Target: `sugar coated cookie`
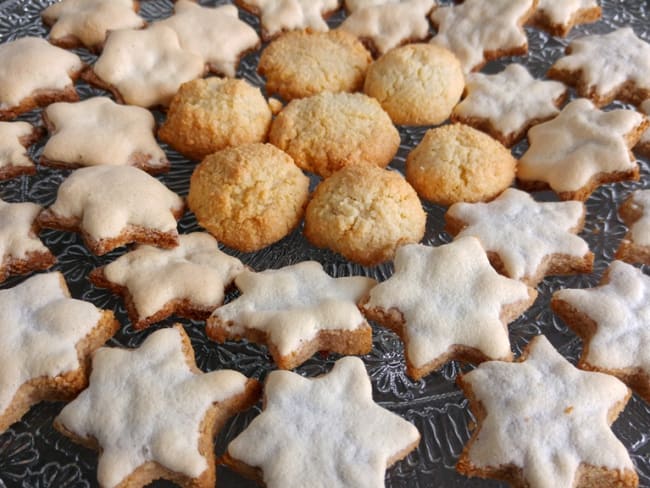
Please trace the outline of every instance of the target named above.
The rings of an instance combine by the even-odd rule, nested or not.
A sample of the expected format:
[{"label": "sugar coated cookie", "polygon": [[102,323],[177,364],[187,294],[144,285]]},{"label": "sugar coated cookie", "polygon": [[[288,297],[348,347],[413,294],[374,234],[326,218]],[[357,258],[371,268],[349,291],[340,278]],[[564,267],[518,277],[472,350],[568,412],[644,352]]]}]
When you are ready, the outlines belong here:
[{"label": "sugar coated cookie", "polygon": [[627,233],[622,240],[616,254],[617,258],[628,262],[650,264],[650,189],[644,190],[636,190],[626,199],[619,209],[619,213],[623,220],[629,228]]},{"label": "sugar coated cookie", "polygon": [[43,131],[26,122],[6,122],[0,121],[0,181],[10,179],[22,175],[31,175],[36,173],[36,168],[34,163],[29,157],[27,153],[26,148],[36,142],[41,136]]},{"label": "sugar coated cookie", "polygon": [[574,26],[578,24],[591,23],[597,21],[602,16],[602,10],[597,0],[571,0],[567,1],[547,0],[539,0],[538,8],[528,22],[528,24],[545,30],[549,32],[553,35],[565,37]]},{"label": "sugar coated cookie", "polygon": [[[640,154],[650,159],[650,127],[642,135],[634,149]],[[641,104],[640,109],[646,116],[650,116],[650,99],[647,99]]]}]

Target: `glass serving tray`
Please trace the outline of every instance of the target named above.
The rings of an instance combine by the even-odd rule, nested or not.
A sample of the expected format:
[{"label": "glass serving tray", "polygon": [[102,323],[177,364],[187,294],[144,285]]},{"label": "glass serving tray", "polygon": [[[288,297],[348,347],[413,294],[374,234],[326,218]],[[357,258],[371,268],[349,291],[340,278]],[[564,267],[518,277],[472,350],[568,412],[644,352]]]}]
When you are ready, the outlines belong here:
[{"label": "glass serving tray", "polygon": [[[466,478],[454,470],[455,463],[468,437],[473,420],[466,400],[454,382],[461,365],[453,362],[415,383],[405,375],[402,345],[394,333],[375,326],[373,351],[363,358],[373,384],[375,400],[415,424],[423,436],[419,448],[386,472],[386,487],[496,487],[505,485],[496,481]],[[564,356],[575,364],[581,350],[581,342],[549,309],[549,299],[553,291],[566,287],[590,287],[596,285],[610,262],[626,229],[617,216],[617,206],[633,189],[650,186],[650,161],[641,159],[641,182],[604,185],[587,200],[587,220],[582,234],[595,254],[594,273],[587,275],[548,278],[538,285],[539,297],[534,305],[509,327],[512,345],[517,355],[533,335],[544,333]],[[59,403],[40,403],[0,436],[0,486],[79,488],[96,485],[97,453],[75,444],[54,430],[51,423],[63,405]],[[74,296],[115,311],[123,329],[108,343],[114,346],[136,347],[153,331],[178,321],[172,318],[144,331],[135,331],[130,325],[121,299],[102,288],[95,288],[86,278],[90,271],[113,260],[126,250],[122,248],[102,257],[94,256],[87,251],[77,234],[44,229],[40,236],[59,260],[54,269],[62,271]],[[576,27],[566,39],[552,37],[539,30],[527,28],[530,50],[528,56],[503,59],[489,64],[483,71],[499,71],[507,64],[514,61],[524,64],[536,78],[543,77],[551,63],[560,56],[571,39],[587,34],[608,32],[619,26],[631,25],[637,34],[650,42],[650,1],[602,0],[604,17],[598,23]],[[310,246],[298,229],[282,241],[256,253],[244,254],[225,249],[256,270],[279,267],[309,259],[317,259],[332,276],[362,274],[384,280],[393,273],[391,263],[368,269],[349,262],[336,254]],[[220,346],[206,338],[203,323],[181,320],[191,337],[199,367],[206,371],[229,367],[262,380],[274,366],[264,348],[243,342],[232,342]],[[614,425],[614,431],[628,449],[636,465],[642,487],[650,487],[650,406],[635,394]],[[48,31],[38,15],[52,0],[0,0],[0,43],[29,35],[46,37]],[[53,203],[59,185],[70,172],[39,167],[36,176],[23,177],[0,183],[0,198],[12,202],[31,201],[46,206]],[[163,145],[171,162],[171,171],[159,178],[172,190],[185,196],[195,164]],[[429,218],[424,243],[438,246],[451,238],[443,230],[445,208],[424,203]],[[232,418],[216,438],[217,454],[259,413],[259,405]],[[401,147],[390,167],[402,172],[406,155],[421,139],[427,128],[400,127]],[[140,2],[140,14],[149,22],[172,15],[173,3],[169,0],[145,0]],[[333,355],[317,355],[297,369],[300,374],[312,376],[328,372],[337,357]],[[264,81],[255,73],[260,50],[243,58],[237,75],[261,87]],[[224,467],[219,467],[217,485],[224,488],[257,486]],[[80,81],[76,86],[82,98],[107,94]],[[200,229],[189,212],[179,223],[180,232],[185,233]],[[41,109],[19,118],[41,125]],[[240,10],[240,17],[260,31],[257,18]],[[26,278],[20,275],[2,283],[2,288],[14,286]],[[44,138],[29,151],[37,161],[44,143]],[[96,57],[82,49],[76,51],[85,62],[92,63]],[[338,25],[345,15],[340,11],[328,20],[332,26]],[[515,155],[520,155],[526,147],[525,141],[514,148]],[[202,3],[208,6],[227,2],[213,0]],[[170,485],[159,480],[153,486],[160,487]],[[155,113],[159,123],[164,115]],[[554,198],[549,194],[540,198]]]}]

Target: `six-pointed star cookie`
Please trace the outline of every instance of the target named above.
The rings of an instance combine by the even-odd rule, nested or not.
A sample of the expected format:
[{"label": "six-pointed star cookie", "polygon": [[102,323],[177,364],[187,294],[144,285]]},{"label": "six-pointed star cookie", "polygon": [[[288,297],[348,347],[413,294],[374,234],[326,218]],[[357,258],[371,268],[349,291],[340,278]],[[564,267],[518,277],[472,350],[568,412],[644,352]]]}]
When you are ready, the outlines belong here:
[{"label": "six-pointed star cookie", "polygon": [[465,237],[446,245],[435,247],[413,244],[398,248],[394,262],[395,271],[392,277],[372,289],[367,299],[362,302],[361,309],[367,317],[395,331],[404,340],[407,373],[416,381],[453,358],[477,363],[489,359],[511,360],[512,356],[506,325],[531,305],[537,294],[535,290],[518,281],[499,275],[491,266],[485,252],[476,237]]},{"label": "six-pointed star cookie", "polygon": [[495,361],[483,362],[477,369],[460,377],[457,381],[470,401],[471,408],[477,418],[478,426],[463,452],[457,465],[459,471],[467,475],[505,479],[517,486],[565,488],[614,486],[630,488],[638,486],[638,478],[626,449],[609,428],[627,402],[630,393],[623,383],[609,375],[577,369],[559,354],[544,336],[536,336],[518,363]]},{"label": "six-pointed star cookie", "polygon": [[[639,153],[643,155],[648,158],[650,158],[650,127],[643,134],[634,149]],[[647,99],[641,104],[640,108],[641,112],[650,117],[650,99]]]},{"label": "six-pointed star cookie", "polygon": [[624,27],[604,35],[592,35],[573,40],[566,49],[568,55],[557,60],[550,68],[548,76],[562,81],[577,88],[579,95],[590,99],[598,106],[606,105],[615,99],[618,99],[638,105],[650,96],[650,44],[637,37],[631,27]]},{"label": "six-pointed star cookie", "polygon": [[25,174],[36,174],[36,168],[33,162],[27,155],[26,148],[37,141],[42,134],[42,130],[36,128],[26,122],[6,122],[0,121],[0,181],[8,179]]},{"label": "six-pointed star cookie", "polygon": [[520,186],[528,190],[549,188],[555,191],[563,200],[586,200],[595,188],[604,183],[639,178],[639,168],[630,150],[636,143],[649,123],[642,114],[631,110],[620,109],[604,112],[598,109],[587,99],[577,99],[568,104],[556,118],[531,128],[528,133],[530,146],[519,161],[517,176]]},{"label": "six-pointed star cookie", "polygon": [[585,241],[575,234],[583,228],[586,208],[581,201],[537,203],[528,193],[510,188],[490,203],[457,203],[451,206],[445,216],[448,231],[457,238],[468,236],[476,236],[485,249],[492,264],[502,274],[534,286],[546,275],[591,272],[594,257]]},{"label": "six-pointed star cookie", "polygon": [[510,147],[524,137],[528,129],[534,125],[556,116],[559,112],[558,107],[565,101],[568,91],[561,82],[536,80],[530,74],[521,64],[509,64],[502,72],[495,74],[472,73],[467,76],[465,99],[453,109],[451,121],[465,123],[489,134],[506,146]]},{"label": "six-pointed star cookie", "polygon": [[644,263],[650,265],[650,189],[644,190],[636,190],[626,199],[619,209],[619,213],[623,220],[629,227],[628,233],[624,237],[621,242],[616,254],[616,258],[629,262],[633,262]]},{"label": "six-pointed star cookie", "polygon": [[600,18],[602,14],[602,9],[598,4],[597,0],[539,0],[538,7],[534,14],[529,21],[529,24],[548,31],[553,35],[566,36],[575,24],[580,24],[594,22]]},{"label": "six-pointed star cookie", "polygon": [[71,298],[62,275],[58,272],[36,275],[13,288],[0,291],[0,434],[21,417],[31,406],[43,400],[54,401],[71,400],[87,383],[90,355],[116,332],[119,326],[111,311],[101,311],[90,303]]},{"label": "six-pointed star cookie", "polygon": [[379,488],[384,486],[385,469],[402,458],[418,445],[420,436],[416,428],[404,419],[378,405],[373,401],[371,384],[362,361],[358,358],[348,357],[338,360],[328,374],[311,379],[286,371],[272,371],[267,378],[264,391],[264,409],[239,436],[229,444],[224,460],[228,465],[263,482],[267,488],[302,487],[340,487]]},{"label": "six-pointed star cookie", "polygon": [[371,329],[356,305],[376,282],[372,279],[359,276],[352,277],[333,278],[323,271],[322,266],[314,261],[307,261],[280,269],[260,272],[244,271],[236,277],[235,283],[242,293],[239,298],[215,310],[207,322],[206,330],[210,338],[220,342],[230,339],[246,338],[252,341],[266,343],[276,363],[283,369],[293,369],[320,350],[336,352],[342,354],[364,354],[369,353],[372,345]]},{"label": "six-pointed star cookie", "polygon": [[99,484],[103,487],[143,486],[156,479],[163,478],[172,480],[184,487],[215,487],[214,434],[231,415],[246,408],[257,400],[258,383],[233,370],[222,370],[203,374],[195,365],[193,348],[182,326],[158,330],[149,336],[138,349],[102,348],[94,354],[89,387],[63,409],[53,423],[57,429],[81,443],[101,450],[97,471]]}]

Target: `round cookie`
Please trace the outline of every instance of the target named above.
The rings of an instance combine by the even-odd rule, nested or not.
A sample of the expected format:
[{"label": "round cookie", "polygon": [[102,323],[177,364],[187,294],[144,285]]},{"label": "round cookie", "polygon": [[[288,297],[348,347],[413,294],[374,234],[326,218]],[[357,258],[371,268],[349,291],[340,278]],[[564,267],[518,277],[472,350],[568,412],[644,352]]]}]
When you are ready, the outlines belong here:
[{"label": "round cookie", "polygon": [[224,148],[244,144],[265,141],[272,116],[271,110],[260,90],[243,80],[211,77],[204,79],[198,79],[183,84],[172,100],[167,114],[167,118],[159,130],[159,138],[189,158],[200,160],[206,156]]},{"label": "round cookie", "polygon": [[363,94],[337,93],[324,92],[308,98],[293,100],[281,111],[273,122],[269,134],[269,141],[292,156],[298,166],[325,178],[345,165],[364,163],[368,163],[381,167],[388,165],[396,153],[400,143],[400,136],[389,117],[377,101]]},{"label": "round cookie", "polygon": [[266,89],[268,94],[277,94],[287,101],[297,98],[307,97],[324,91],[337,92],[354,92],[362,89],[366,72],[372,58],[362,43],[352,34],[337,30],[321,32],[307,30],[288,32],[270,43],[261,54],[257,72],[266,77]]},{"label": "round cookie", "polygon": [[195,215],[199,224],[227,246],[245,252],[256,251],[279,240],[291,232],[299,223],[302,218],[309,191],[309,180],[286,153],[269,144],[256,143],[224,149],[205,158],[196,168],[191,178],[188,199],[188,205]]},{"label": "round cookie", "polygon": [[420,241],[425,233],[426,215],[414,190],[399,173],[364,164],[345,167],[320,183],[316,189],[306,211],[304,233],[308,240],[318,247],[327,247],[341,254],[348,259],[366,266],[375,265],[393,258],[396,248],[401,245]]},{"label": "round cookie", "polygon": [[427,132],[421,142],[409,153],[406,163],[406,178],[422,198],[441,205],[450,205],[460,201],[470,202],[485,201],[493,199],[511,184],[515,176],[516,160],[504,146],[486,134],[463,124],[453,124],[431,129]]},{"label": "round cookie", "polygon": [[391,50],[376,61],[368,68],[363,91],[368,95],[377,99],[396,125],[436,125],[446,120],[462,95],[465,83],[461,63],[451,51],[433,44],[420,44],[402,46]]}]

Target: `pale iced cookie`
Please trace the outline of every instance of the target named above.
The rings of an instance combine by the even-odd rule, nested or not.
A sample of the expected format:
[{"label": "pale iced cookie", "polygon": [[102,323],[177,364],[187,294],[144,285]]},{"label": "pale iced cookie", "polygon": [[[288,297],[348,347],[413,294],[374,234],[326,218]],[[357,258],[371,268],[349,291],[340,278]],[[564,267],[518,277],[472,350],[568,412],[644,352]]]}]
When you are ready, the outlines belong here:
[{"label": "pale iced cookie", "polygon": [[548,76],[576,87],[579,96],[590,98],[597,106],[607,105],[616,98],[637,105],[650,97],[650,44],[637,37],[631,27],[625,27],[603,35],[592,35],[573,40],[566,49],[567,55],[556,61],[548,71]]},{"label": "pale iced cookie", "polygon": [[517,161],[503,145],[486,134],[463,124],[453,124],[431,129],[426,133],[422,140],[407,156],[406,167],[406,178],[422,198],[441,205],[448,205],[461,201],[474,202],[491,200],[508,187],[514,180]]},{"label": "pale iced cookie", "polygon": [[107,39],[103,51],[91,69],[84,72],[83,76],[89,82],[101,88],[111,91],[117,100],[122,103],[144,107],[167,106],[183,82],[202,77],[205,71],[205,62],[202,57],[190,51],[181,48],[177,34],[169,27],[155,25],[145,30],[121,30],[112,32]]},{"label": "pale iced cookie", "polygon": [[269,144],[256,143],[225,149],[206,157],[196,168],[191,177],[188,201],[189,207],[194,213],[199,224],[216,237],[218,241],[232,248],[246,252],[259,250],[285,237],[300,223],[309,194],[309,180],[295,164],[289,155]]},{"label": "pale iced cookie", "polygon": [[261,42],[254,29],[238,18],[238,9],[232,5],[222,5],[215,8],[204,7],[191,0],[178,0],[174,5],[174,15],[157,23],[172,28],[177,34],[182,48],[202,56],[208,66],[210,71],[234,78],[240,60],[245,54],[257,48]]},{"label": "pale iced cookie", "polygon": [[545,30],[549,32],[553,35],[565,37],[574,26],[578,24],[591,23],[597,21],[602,16],[602,10],[597,0],[539,0],[538,7],[533,16],[529,19],[528,24]]},{"label": "pale iced cookie", "polygon": [[327,177],[345,166],[359,164],[371,164],[382,168],[388,165],[395,155],[399,147],[400,137],[390,118],[376,100],[360,93],[333,93],[325,92],[305,99],[293,100],[279,113],[273,122],[269,134],[269,142],[287,152],[302,169]]},{"label": "pale iced cookie", "polygon": [[119,105],[106,97],[94,97],[75,103],[56,103],[49,106],[43,111],[43,119],[51,134],[42,152],[40,164],[65,169],[72,169],[87,166],[106,165],[121,166],[125,165],[134,166],[153,174],[168,171],[169,163],[165,154],[154,138],[155,121],[150,111],[140,107]]},{"label": "pale iced cookie", "polygon": [[636,190],[626,199],[619,209],[619,214],[629,228],[627,233],[621,242],[616,254],[616,258],[629,262],[645,263],[650,265],[650,189],[644,190]]},{"label": "pale iced cookie", "polygon": [[528,50],[528,42],[523,26],[537,8],[538,0],[467,0],[460,4],[435,8],[430,17],[438,32],[431,42],[451,50],[459,58],[465,74],[479,69],[488,61],[506,56],[525,55]]},{"label": "pale iced cookie", "polygon": [[518,185],[526,190],[552,189],[564,200],[585,200],[601,184],[624,180],[639,180],[639,168],[630,150],[634,146],[649,123],[643,115],[635,111],[620,109],[605,112],[598,109],[587,99],[577,99],[566,105],[556,118],[531,128],[528,133],[530,146],[519,161],[517,172]]},{"label": "pale iced cookie", "polygon": [[[634,149],[640,154],[646,157],[646,158],[650,158],[650,127],[642,135]],[[650,117],[650,99],[647,99],[641,104],[640,108],[641,112]]]},{"label": "pale iced cookie", "polygon": [[90,251],[100,256],[127,243],[135,242],[170,248],[178,245],[177,221],[184,212],[184,200],[155,178],[136,168],[128,166],[96,166],[77,170],[67,177],[60,186],[54,204],[40,214],[37,221],[43,227],[79,232]]},{"label": "pale iced cookie", "polygon": [[347,12],[351,14],[361,9],[369,7],[374,7],[382,5],[399,3],[404,0],[344,0],[344,5]]},{"label": "pale iced cookie", "polygon": [[62,274],[56,272],[36,275],[10,289],[0,290],[0,416],[0,432],[4,432],[9,426],[20,419],[31,406],[42,401],[70,401],[87,385],[91,354],[108,340],[120,328],[111,311],[98,309],[90,303],[71,298]]},{"label": "pale iced cookie", "polygon": [[54,426],[65,435],[86,446],[100,450],[97,472],[99,485],[106,488],[144,486],[157,479],[167,479],[183,487],[206,488],[215,486],[216,472],[214,448],[214,437],[230,416],[247,408],[256,401],[259,394],[259,383],[233,370],[222,370],[202,373],[196,365],[190,341],[180,324],[172,328],[165,328],[152,333],[138,349],[100,348],[93,357],[89,386],[54,419]]},{"label": "pale iced cookie", "polygon": [[57,101],[78,101],[78,95],[74,87],[74,82],[81,72],[84,66],[81,60],[77,55],[52,45],[43,39],[34,37],[26,37],[0,44],[0,101],[0,120],[11,120],[20,114]]},{"label": "pale iced cookie", "polygon": [[473,371],[459,376],[458,383],[470,401],[470,406],[477,420],[477,427],[458,461],[457,470],[466,475],[503,479],[516,486],[567,488],[580,487],[609,487],[632,488],[638,486],[638,477],[628,452],[609,427],[626,405],[631,393],[622,382],[609,375],[579,370],[561,356],[544,336],[534,337],[518,362],[512,363],[497,361],[485,362]]},{"label": "pale iced cookie", "polygon": [[452,122],[461,122],[488,133],[508,148],[524,138],[529,128],[556,116],[560,111],[558,107],[564,103],[568,94],[567,88],[561,82],[536,80],[530,74],[523,65],[509,64],[502,72],[495,74],[472,73],[467,76],[464,100],[455,107],[451,116]]},{"label": "pale iced cookie", "polygon": [[585,205],[581,202],[536,202],[529,194],[509,187],[496,199],[489,203],[457,203],[451,206],[445,215],[446,230],[457,238],[476,236],[486,250],[491,263],[502,274],[534,286],[546,276],[581,272],[588,273],[592,271],[594,257],[585,241],[576,235],[583,227],[585,216]]},{"label": "pale iced cookie", "polygon": [[144,26],[145,22],[137,13],[139,6],[137,0],[62,0],[51,5],[41,12],[41,16],[45,24],[51,27],[49,38],[51,43],[64,48],[72,48],[84,46],[94,51],[100,51],[105,41],[109,31],[121,29],[136,29]]},{"label": "pale iced cookie", "polygon": [[262,51],[257,71],[266,78],[266,91],[270,94],[279,94],[285,101],[311,96],[325,91],[334,92],[354,92],[362,89],[367,69],[372,59],[370,54],[354,35],[338,30],[322,32],[308,30],[287,32],[273,41]]},{"label": "pale iced cookie", "polygon": [[221,343],[227,340],[242,339],[266,344],[276,364],[282,369],[294,369],[319,351],[325,351],[348,355],[369,353],[372,347],[372,330],[356,305],[375,283],[373,279],[360,276],[333,278],[324,272],[321,265],[314,261],[306,261],[298,264],[258,273],[246,270],[235,278],[235,284],[242,294],[237,299],[215,310],[207,322],[206,331],[209,337]]},{"label": "pale iced cookie", "polygon": [[419,444],[420,434],[414,426],[397,415],[381,407],[373,401],[371,384],[362,361],[357,358],[347,357],[338,360],[328,374],[309,379],[288,371],[273,371],[267,377],[264,389],[264,408],[245,430],[228,445],[223,461],[232,468],[264,484],[268,488],[303,487],[350,487],[383,488],[386,469],[403,458]]},{"label": "pale iced cookie", "polygon": [[29,157],[27,153],[26,148],[36,142],[42,134],[42,130],[33,126],[26,122],[4,122],[0,121],[0,181],[16,177],[22,175],[31,175],[36,173],[36,168],[34,163]]},{"label": "pale iced cookie", "polygon": [[366,266],[372,266],[392,259],[397,248],[401,245],[420,241],[425,233],[426,215],[414,190],[399,173],[382,169],[372,165],[362,164],[348,166],[340,170],[319,184],[313,194],[306,211],[304,233],[308,240],[316,246],[329,248],[350,260]]},{"label": "pale iced cookie", "polygon": [[430,44],[411,44],[393,49],[372,64],[368,70],[364,86],[364,92],[371,97],[376,98],[395,124],[408,125],[438,125],[449,117],[453,108],[459,101],[464,89],[464,77],[459,61],[449,50]]}]

